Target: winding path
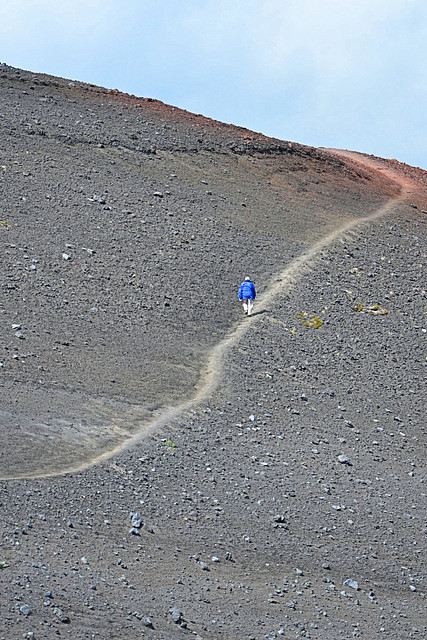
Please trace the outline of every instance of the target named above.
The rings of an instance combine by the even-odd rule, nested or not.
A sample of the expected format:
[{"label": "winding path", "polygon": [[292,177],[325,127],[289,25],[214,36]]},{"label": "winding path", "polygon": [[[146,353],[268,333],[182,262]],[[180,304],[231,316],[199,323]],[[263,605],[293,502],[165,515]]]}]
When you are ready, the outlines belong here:
[{"label": "winding path", "polygon": [[373,159],[354,152],[335,150],[323,150],[327,153],[338,157],[384,176],[398,185],[400,189],[399,196],[390,198],[388,202],[367,217],[355,219],[341,226],[315,243],[304,253],[293,260],[279,275],[275,276],[265,292],[257,298],[256,313],[250,319],[245,317],[242,322],[213,347],[202,371],[193,397],[172,407],[162,409],[155,413],[150,420],[142,424],[140,431],[113,448],[78,465],[51,472],[18,475],[0,479],[0,480],[39,479],[80,472],[96,464],[109,459],[118,453],[136,444],[144,438],[195,406],[208,399],[216,389],[223,375],[227,352],[241,339],[262,316],[257,314],[261,311],[265,311],[276,297],[289,291],[293,286],[297,278],[309,267],[322,251],[336,240],[354,229],[391,213],[413,193],[417,192],[417,184],[409,178]]}]

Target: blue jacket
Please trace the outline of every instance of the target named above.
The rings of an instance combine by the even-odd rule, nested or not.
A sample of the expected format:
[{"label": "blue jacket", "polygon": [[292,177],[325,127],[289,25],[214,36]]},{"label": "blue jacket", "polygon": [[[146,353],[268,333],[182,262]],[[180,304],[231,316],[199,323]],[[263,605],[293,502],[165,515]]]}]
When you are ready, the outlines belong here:
[{"label": "blue jacket", "polygon": [[244,280],[241,284],[239,288],[239,292],[238,294],[239,300],[245,299],[249,299],[254,300],[256,296],[256,291],[253,283],[249,280]]}]

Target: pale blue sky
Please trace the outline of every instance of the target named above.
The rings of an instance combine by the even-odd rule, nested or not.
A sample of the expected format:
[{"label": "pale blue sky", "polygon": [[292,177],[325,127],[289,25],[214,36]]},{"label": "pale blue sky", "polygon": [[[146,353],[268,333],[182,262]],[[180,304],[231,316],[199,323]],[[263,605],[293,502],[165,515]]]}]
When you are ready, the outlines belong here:
[{"label": "pale blue sky", "polygon": [[427,133],[426,118],[427,94],[427,0],[71,0],[0,0],[0,61],[16,67],[96,84],[146,97],[152,97],[185,109],[283,139],[314,146],[345,148],[397,159],[427,169]]}]

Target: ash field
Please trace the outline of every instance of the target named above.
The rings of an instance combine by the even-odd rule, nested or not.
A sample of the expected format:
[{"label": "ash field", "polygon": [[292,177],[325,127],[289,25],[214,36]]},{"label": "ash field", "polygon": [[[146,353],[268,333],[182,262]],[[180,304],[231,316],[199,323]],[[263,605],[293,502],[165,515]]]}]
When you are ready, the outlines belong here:
[{"label": "ash field", "polygon": [[[316,640],[425,638],[427,629],[425,569],[426,546],[425,427],[426,306],[425,295],[427,172],[397,162],[346,151],[310,148],[211,120],[150,99],[0,65],[1,204],[0,395],[0,640],[103,639],[146,638],[150,640],[307,639]],[[258,293],[252,318],[244,316],[236,291],[246,275],[252,277]]]}]

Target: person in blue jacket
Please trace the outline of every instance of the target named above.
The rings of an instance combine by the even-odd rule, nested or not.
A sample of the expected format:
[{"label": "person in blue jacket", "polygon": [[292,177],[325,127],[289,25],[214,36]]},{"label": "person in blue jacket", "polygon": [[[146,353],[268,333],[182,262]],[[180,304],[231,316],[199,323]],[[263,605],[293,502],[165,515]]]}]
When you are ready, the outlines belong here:
[{"label": "person in blue jacket", "polygon": [[238,295],[239,299],[243,304],[243,308],[246,314],[249,316],[252,314],[253,308],[253,304],[256,297],[256,292],[255,287],[253,283],[248,276],[240,285]]}]

